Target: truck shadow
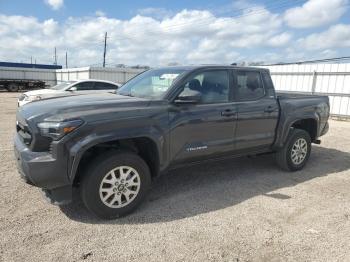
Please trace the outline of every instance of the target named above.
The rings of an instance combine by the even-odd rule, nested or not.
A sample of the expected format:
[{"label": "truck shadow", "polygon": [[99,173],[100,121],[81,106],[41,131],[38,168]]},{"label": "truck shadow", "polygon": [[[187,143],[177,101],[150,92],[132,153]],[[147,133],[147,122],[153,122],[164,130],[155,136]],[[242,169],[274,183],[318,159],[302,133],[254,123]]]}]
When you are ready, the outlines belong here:
[{"label": "truck shadow", "polygon": [[126,217],[109,221],[104,221],[96,218],[86,210],[78,196],[75,196],[72,204],[60,207],[67,217],[80,222],[94,224],[142,224],[172,221],[218,210],[238,204],[253,197],[261,195],[274,198],[285,202],[290,196],[272,192],[279,189],[296,185],[315,178],[329,175],[350,169],[350,153],[328,148],[314,146],[307,166],[302,170],[294,173],[281,171],[275,164],[272,156],[268,155],[250,158],[242,158],[204,164],[175,170],[166,175],[159,178],[154,184],[148,198],[135,212]]}]

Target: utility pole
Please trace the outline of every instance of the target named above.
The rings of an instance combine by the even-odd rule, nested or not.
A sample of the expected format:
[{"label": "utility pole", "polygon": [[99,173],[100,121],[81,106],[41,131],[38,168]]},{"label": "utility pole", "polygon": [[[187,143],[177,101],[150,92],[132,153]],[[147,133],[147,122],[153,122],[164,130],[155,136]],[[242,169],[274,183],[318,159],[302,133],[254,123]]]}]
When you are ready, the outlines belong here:
[{"label": "utility pole", "polygon": [[67,52],[66,50],[65,58],[66,68],[68,68],[68,63]]},{"label": "utility pole", "polygon": [[57,65],[57,59],[56,46],[54,49],[54,64]]},{"label": "utility pole", "polygon": [[105,67],[106,54],[107,42],[107,32],[105,32],[104,45],[103,61],[103,67]]},{"label": "utility pole", "polygon": [[33,63],[32,60],[33,62],[33,57],[31,55],[31,64],[33,64]]}]

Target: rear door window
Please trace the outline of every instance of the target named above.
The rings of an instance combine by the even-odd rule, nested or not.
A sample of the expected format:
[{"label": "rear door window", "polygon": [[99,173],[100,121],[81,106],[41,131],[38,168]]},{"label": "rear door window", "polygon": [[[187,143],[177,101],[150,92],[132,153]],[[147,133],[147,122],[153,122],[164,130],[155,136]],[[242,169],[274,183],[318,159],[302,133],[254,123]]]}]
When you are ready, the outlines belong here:
[{"label": "rear door window", "polygon": [[75,85],[72,87],[76,88],[77,91],[92,90],[94,89],[94,82],[93,82],[87,81],[89,82],[82,82]]},{"label": "rear door window", "polygon": [[257,100],[263,97],[265,94],[261,79],[260,72],[254,71],[236,70],[238,71],[234,71],[236,84],[234,90],[234,94],[235,100],[240,101],[248,101]]}]

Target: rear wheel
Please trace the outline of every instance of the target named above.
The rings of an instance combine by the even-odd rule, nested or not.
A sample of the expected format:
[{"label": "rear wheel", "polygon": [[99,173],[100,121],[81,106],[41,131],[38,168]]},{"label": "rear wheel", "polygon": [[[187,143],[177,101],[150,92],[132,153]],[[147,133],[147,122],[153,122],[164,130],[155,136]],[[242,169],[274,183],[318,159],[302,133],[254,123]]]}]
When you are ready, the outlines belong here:
[{"label": "rear wheel", "polygon": [[112,219],[126,215],[134,210],[143,200],[151,184],[151,177],[149,169],[146,163],[137,154],[126,152],[112,152],[95,159],[88,169],[87,174],[83,177],[81,185],[81,191],[82,199],[87,208],[96,215],[101,218],[108,219]]},{"label": "rear wheel", "polygon": [[296,171],[302,169],[306,164],[309,158],[311,151],[311,139],[309,133],[303,130],[299,129],[295,129],[291,129],[286,142],[283,148],[276,153],[276,161],[279,166],[283,169],[287,171]]},{"label": "rear wheel", "polygon": [[17,92],[19,91],[19,87],[18,85],[14,83],[11,83],[7,85],[7,90],[10,92]]}]

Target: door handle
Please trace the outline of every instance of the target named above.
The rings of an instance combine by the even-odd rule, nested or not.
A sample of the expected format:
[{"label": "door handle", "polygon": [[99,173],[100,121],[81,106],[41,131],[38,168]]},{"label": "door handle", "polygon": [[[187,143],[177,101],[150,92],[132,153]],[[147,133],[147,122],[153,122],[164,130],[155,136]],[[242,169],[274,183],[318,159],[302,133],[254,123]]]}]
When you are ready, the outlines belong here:
[{"label": "door handle", "polygon": [[269,113],[271,113],[275,111],[275,108],[271,106],[267,106],[269,107],[265,108],[264,112]]},{"label": "door handle", "polygon": [[236,115],[236,111],[235,113],[234,111],[230,109],[227,109],[221,112],[222,117],[223,116],[228,117]]}]

